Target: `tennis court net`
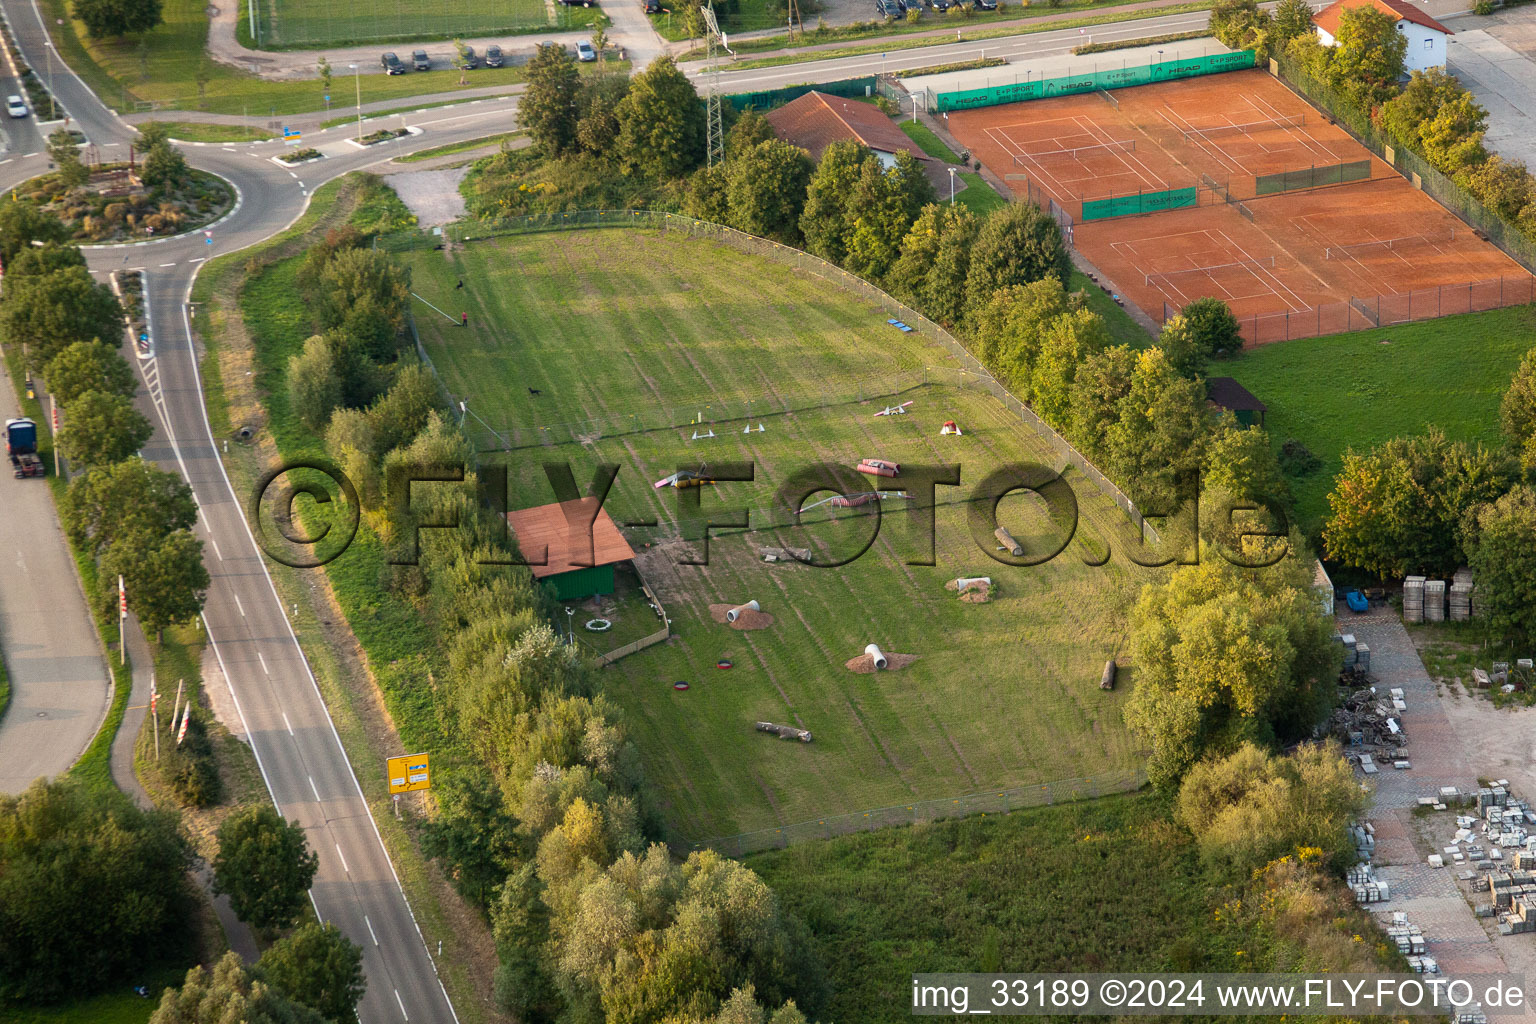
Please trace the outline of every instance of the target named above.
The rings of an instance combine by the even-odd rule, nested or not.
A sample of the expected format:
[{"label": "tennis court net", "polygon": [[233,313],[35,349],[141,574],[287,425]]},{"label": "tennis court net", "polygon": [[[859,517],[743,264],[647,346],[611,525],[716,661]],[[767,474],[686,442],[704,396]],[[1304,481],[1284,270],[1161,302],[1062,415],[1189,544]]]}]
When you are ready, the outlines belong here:
[{"label": "tennis court net", "polygon": [[1097,95],[1113,108],[1118,111],[1120,106],[1117,99],[1104,89],[1101,88],[1096,90]]},{"label": "tennis court net", "polygon": [[1305,125],[1305,114],[1289,117],[1244,123],[1213,126],[1206,128],[1193,128],[1182,132],[1185,142],[1194,142],[1238,135],[1246,135],[1274,129],[1299,127]]},{"label": "tennis court net", "polygon": [[1125,140],[1091,145],[1015,155],[1013,161],[1015,165],[1021,165],[1026,161],[1036,161],[1047,158],[1058,158],[1081,159],[1082,157],[1107,152],[1134,152],[1136,147],[1135,140]]},{"label": "tennis court net", "polygon": [[1220,264],[1171,270],[1146,275],[1145,284],[1149,286],[1178,277],[1197,274],[1202,274],[1214,277],[1219,273],[1229,271],[1246,270],[1250,271],[1262,268],[1272,268],[1274,264],[1274,256],[1255,259],[1236,261]]},{"label": "tennis court net", "polygon": [[1431,246],[1454,241],[1456,236],[1455,229],[1451,228],[1448,233],[1434,236],[1427,236],[1422,234],[1370,241],[1339,246],[1330,246],[1325,248],[1325,258],[1330,260],[1348,258],[1381,250],[1393,251],[1404,248],[1415,248],[1423,246]]}]

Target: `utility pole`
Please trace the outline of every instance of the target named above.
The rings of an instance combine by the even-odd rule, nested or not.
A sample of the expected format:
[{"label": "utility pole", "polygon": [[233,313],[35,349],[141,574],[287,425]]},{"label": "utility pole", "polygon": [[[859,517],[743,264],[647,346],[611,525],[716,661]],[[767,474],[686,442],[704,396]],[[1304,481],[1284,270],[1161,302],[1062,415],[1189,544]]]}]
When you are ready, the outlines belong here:
[{"label": "utility pole", "polygon": [[714,8],[712,2],[700,9],[705,22],[706,58],[708,73],[707,102],[707,163],[711,167],[724,158],[724,135],[720,99],[718,55],[716,45],[718,39],[722,49],[726,48],[725,38],[720,32]]}]

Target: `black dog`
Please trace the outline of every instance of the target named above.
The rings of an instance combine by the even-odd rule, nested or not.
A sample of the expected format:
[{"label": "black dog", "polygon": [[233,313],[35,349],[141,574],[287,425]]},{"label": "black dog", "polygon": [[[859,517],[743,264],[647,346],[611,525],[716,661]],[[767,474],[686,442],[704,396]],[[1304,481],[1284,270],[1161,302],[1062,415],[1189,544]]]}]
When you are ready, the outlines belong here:
[{"label": "black dog", "polygon": [[528,388],[528,391],[531,396],[538,396],[542,394],[541,390],[532,388]]}]

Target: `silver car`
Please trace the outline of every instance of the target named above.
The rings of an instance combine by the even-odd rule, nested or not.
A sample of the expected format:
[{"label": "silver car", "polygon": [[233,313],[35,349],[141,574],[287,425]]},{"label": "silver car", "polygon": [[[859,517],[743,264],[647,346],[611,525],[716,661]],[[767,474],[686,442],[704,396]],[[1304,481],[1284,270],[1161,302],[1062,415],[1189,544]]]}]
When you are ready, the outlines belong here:
[{"label": "silver car", "polygon": [[21,95],[13,95],[6,96],[6,104],[7,112],[11,118],[18,119],[25,118],[29,115],[29,110]]},{"label": "silver car", "polygon": [[592,44],[588,41],[581,41],[576,44],[577,58],[579,62],[597,62],[597,54]]}]

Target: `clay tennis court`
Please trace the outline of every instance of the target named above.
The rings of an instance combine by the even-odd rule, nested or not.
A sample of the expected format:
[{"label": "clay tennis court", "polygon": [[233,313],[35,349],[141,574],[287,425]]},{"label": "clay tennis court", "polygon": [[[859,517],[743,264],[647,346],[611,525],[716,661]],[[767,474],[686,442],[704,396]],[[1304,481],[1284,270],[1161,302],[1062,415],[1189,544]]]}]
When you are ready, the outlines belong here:
[{"label": "clay tennis court", "polygon": [[[951,112],[949,130],[1018,194],[1043,202],[1047,196],[1072,218],[1073,243],[1124,295],[1160,322],[1194,299],[1212,295],[1230,303],[1251,343],[1314,335],[1532,300],[1532,276],[1265,72],[1250,70],[1123,89]],[[1109,210],[1152,210],[1128,216],[1103,216]]]}]

